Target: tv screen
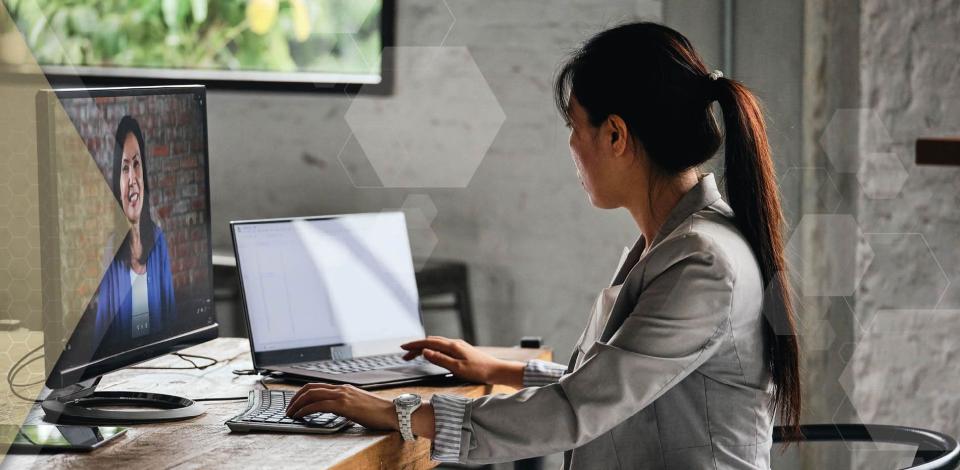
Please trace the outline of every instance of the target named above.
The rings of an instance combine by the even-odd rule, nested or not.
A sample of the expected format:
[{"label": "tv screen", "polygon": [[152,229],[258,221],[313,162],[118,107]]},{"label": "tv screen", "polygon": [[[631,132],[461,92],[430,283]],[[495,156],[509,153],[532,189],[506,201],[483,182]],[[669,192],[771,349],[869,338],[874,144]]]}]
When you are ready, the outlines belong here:
[{"label": "tv screen", "polygon": [[86,84],[203,83],[209,86],[294,89],[344,89],[382,91],[386,83],[381,50],[391,42],[391,0],[133,0],[124,2],[91,0],[2,0],[43,71],[56,83],[56,77],[81,77]]},{"label": "tv screen", "polygon": [[41,92],[38,98],[40,149],[41,254],[45,283],[60,288],[47,291],[44,301],[45,333],[48,356],[58,364],[47,382],[53,386],[87,378],[216,336],[216,320],[213,309],[205,92],[203,86],[108,89],[82,89]]}]

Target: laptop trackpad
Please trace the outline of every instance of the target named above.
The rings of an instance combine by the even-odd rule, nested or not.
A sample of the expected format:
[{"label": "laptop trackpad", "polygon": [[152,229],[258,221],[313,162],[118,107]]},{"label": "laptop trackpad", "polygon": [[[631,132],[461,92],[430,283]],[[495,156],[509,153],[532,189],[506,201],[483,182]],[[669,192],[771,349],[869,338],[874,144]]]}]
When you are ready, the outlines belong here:
[{"label": "laptop trackpad", "polygon": [[414,365],[404,366],[388,369],[390,371],[402,373],[402,374],[412,376],[425,376],[442,375],[450,373],[447,369],[431,364],[423,364],[421,365]]},{"label": "laptop trackpad", "polygon": [[363,383],[372,383],[396,381],[418,376],[421,374],[412,374],[408,372],[399,371],[395,369],[383,369],[351,373],[346,378],[348,382]]},{"label": "laptop trackpad", "polygon": [[434,365],[411,365],[387,369],[383,369],[359,372],[349,374],[349,381],[369,383],[385,381],[392,381],[420,377],[424,377],[447,374],[449,371]]}]

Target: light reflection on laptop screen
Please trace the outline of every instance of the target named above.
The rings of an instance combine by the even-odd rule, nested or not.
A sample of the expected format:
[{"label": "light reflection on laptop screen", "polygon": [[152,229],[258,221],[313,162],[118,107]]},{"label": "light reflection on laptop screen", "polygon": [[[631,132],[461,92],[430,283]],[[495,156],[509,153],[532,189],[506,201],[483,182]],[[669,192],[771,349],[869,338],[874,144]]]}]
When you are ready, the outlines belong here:
[{"label": "light reflection on laptop screen", "polygon": [[235,236],[253,341],[257,351],[271,351],[333,345],[347,345],[350,356],[397,352],[400,342],[425,336],[418,310],[418,297],[409,243],[403,213],[390,213],[349,215],[326,219],[300,219],[236,225]]}]

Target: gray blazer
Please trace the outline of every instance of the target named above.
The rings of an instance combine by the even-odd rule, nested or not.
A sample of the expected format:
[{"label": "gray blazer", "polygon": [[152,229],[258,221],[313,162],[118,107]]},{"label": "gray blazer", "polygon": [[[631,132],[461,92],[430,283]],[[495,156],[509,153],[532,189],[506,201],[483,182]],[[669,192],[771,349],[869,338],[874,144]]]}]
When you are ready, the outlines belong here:
[{"label": "gray blazer", "polygon": [[613,284],[624,284],[598,337],[587,330],[574,351],[566,372],[555,384],[524,389],[512,395],[487,396],[468,403],[464,416],[460,461],[482,463],[564,452],[564,468],[583,469],[619,468],[632,469],[768,469],[772,427],[772,381],[764,362],[762,304],[763,290],[758,263],[745,239],[732,223],[732,210],[721,198],[713,176],[708,174],[679,201],[645,254],[643,237],[638,241],[615,276]]}]

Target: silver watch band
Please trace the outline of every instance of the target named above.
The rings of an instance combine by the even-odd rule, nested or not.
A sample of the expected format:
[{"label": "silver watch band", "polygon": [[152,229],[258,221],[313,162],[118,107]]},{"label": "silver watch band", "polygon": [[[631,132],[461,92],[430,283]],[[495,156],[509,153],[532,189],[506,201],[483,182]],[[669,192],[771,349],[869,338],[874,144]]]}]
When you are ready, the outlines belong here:
[{"label": "silver watch band", "polygon": [[414,441],[416,438],[413,433],[412,428],[412,422],[411,418],[413,409],[403,407],[399,407],[397,410],[400,432],[404,441]]},{"label": "silver watch band", "polygon": [[399,430],[404,441],[414,441],[416,438],[412,430],[412,415],[422,404],[421,399],[419,395],[406,393],[400,395],[394,399],[394,403],[398,419]]}]

